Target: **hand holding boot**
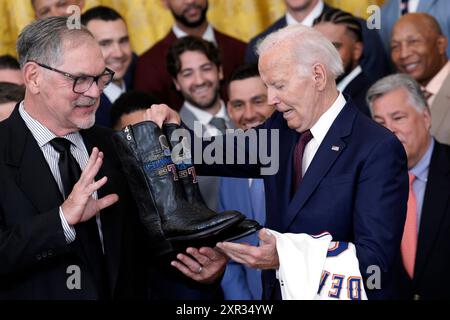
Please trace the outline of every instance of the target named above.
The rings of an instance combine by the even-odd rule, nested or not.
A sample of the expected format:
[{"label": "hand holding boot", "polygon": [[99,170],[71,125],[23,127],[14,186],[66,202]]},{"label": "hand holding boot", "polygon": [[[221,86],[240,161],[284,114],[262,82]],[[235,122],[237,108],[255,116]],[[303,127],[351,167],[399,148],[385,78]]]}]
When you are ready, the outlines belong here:
[{"label": "hand holding boot", "polygon": [[144,116],[144,121],[151,121],[157,124],[161,129],[164,123],[173,123],[180,124],[181,120],[179,114],[174,110],[164,104],[157,104],[150,107],[152,108],[147,109]]},{"label": "hand holding boot", "polygon": [[178,260],[172,261],[171,265],[175,267],[185,275],[190,278],[201,283],[210,284],[214,282],[222,276],[225,270],[226,265],[228,261],[227,257],[216,248],[204,247],[199,249],[193,248],[187,248],[186,253],[189,255],[181,254],[176,255]]}]

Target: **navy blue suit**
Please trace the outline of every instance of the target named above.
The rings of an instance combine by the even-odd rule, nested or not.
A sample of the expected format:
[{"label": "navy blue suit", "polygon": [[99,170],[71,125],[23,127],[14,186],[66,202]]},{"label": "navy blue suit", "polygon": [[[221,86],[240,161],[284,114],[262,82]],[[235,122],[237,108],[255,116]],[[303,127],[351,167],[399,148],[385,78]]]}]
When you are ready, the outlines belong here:
[{"label": "navy blue suit", "polygon": [[[367,27],[366,21],[358,18],[362,26],[364,47],[362,59],[361,59],[360,63],[364,71],[375,81],[389,74],[390,72],[390,61],[384,49],[382,41],[377,31],[378,30],[369,30]],[[285,15],[273,24],[266,30],[250,40],[246,50],[245,60],[247,63],[256,62],[258,58],[255,52],[255,50],[257,43],[271,33],[287,26],[286,18]],[[325,4],[323,12],[329,11],[333,8]]]},{"label": "navy blue suit", "polygon": [[[96,124],[107,127],[112,127],[110,115],[111,113],[112,103],[103,92],[100,97],[100,103],[99,107],[96,112]],[[127,92],[133,88],[134,75],[136,67],[137,55],[133,53],[132,60],[128,69],[124,76],[124,80]]]},{"label": "navy blue suit", "polygon": [[349,95],[361,112],[365,114],[369,117],[371,117],[369,108],[366,101],[366,95],[368,90],[373,83],[373,81],[362,72],[356,77],[347,85],[343,91],[343,93]]},{"label": "navy blue suit", "polygon": [[[366,289],[369,299],[384,299],[395,298],[397,293],[392,280],[394,272],[394,263],[398,257],[405,219],[408,194],[408,182],[407,159],[403,146],[393,134],[358,111],[351,101],[346,96],[347,103],[333,123],[321,144],[304,177],[301,185],[291,201],[290,195],[293,166],[293,151],[300,134],[289,128],[281,113],[275,112],[259,129],[279,129],[279,169],[276,174],[264,177],[266,196],[266,227],[284,233],[300,233],[317,234],[327,230],[332,236],[334,241],[343,241],[355,243],[361,271],[364,279],[372,275],[367,268],[375,265],[380,269],[381,290],[370,290]],[[213,164],[197,166],[198,174],[259,177],[262,164],[233,165]],[[263,289],[265,299],[281,299],[281,294],[274,270],[263,271]],[[276,150],[274,145],[269,141],[267,150]],[[248,154],[249,147],[247,142],[246,149]]]}]

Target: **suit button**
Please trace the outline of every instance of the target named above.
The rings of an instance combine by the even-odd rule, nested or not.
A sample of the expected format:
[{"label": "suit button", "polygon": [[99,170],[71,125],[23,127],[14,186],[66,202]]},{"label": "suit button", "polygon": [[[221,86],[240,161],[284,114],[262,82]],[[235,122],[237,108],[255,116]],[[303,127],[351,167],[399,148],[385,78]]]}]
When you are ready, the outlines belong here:
[{"label": "suit button", "polygon": [[42,256],[39,254],[36,255],[37,260],[42,260]]}]

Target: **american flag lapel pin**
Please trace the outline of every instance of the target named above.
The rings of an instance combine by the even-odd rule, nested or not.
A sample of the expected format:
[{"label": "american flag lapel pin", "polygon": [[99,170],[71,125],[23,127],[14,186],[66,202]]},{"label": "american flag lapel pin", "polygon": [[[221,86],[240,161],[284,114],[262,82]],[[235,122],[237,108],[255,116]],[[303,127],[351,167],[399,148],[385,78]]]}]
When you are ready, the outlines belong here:
[{"label": "american flag lapel pin", "polygon": [[340,148],[339,146],[334,146],[334,144],[331,148],[333,151],[338,152],[339,152]]}]

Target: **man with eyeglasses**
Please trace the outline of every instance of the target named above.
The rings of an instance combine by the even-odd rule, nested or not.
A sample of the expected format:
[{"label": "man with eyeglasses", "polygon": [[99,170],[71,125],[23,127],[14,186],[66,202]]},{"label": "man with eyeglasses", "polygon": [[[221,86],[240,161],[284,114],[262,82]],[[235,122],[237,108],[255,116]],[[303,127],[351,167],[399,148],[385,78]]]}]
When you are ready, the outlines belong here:
[{"label": "man with eyeglasses", "polygon": [[[84,300],[145,298],[145,257],[151,254],[143,248],[142,232],[133,202],[111,142],[112,130],[94,125],[100,95],[115,74],[106,68],[101,49],[87,28],[67,29],[67,18],[53,17],[36,21],[24,28],[18,39],[17,50],[26,88],[25,98],[15,108],[10,118],[0,123],[0,257],[0,299],[33,299]],[[206,269],[199,281],[208,280]]]}]

